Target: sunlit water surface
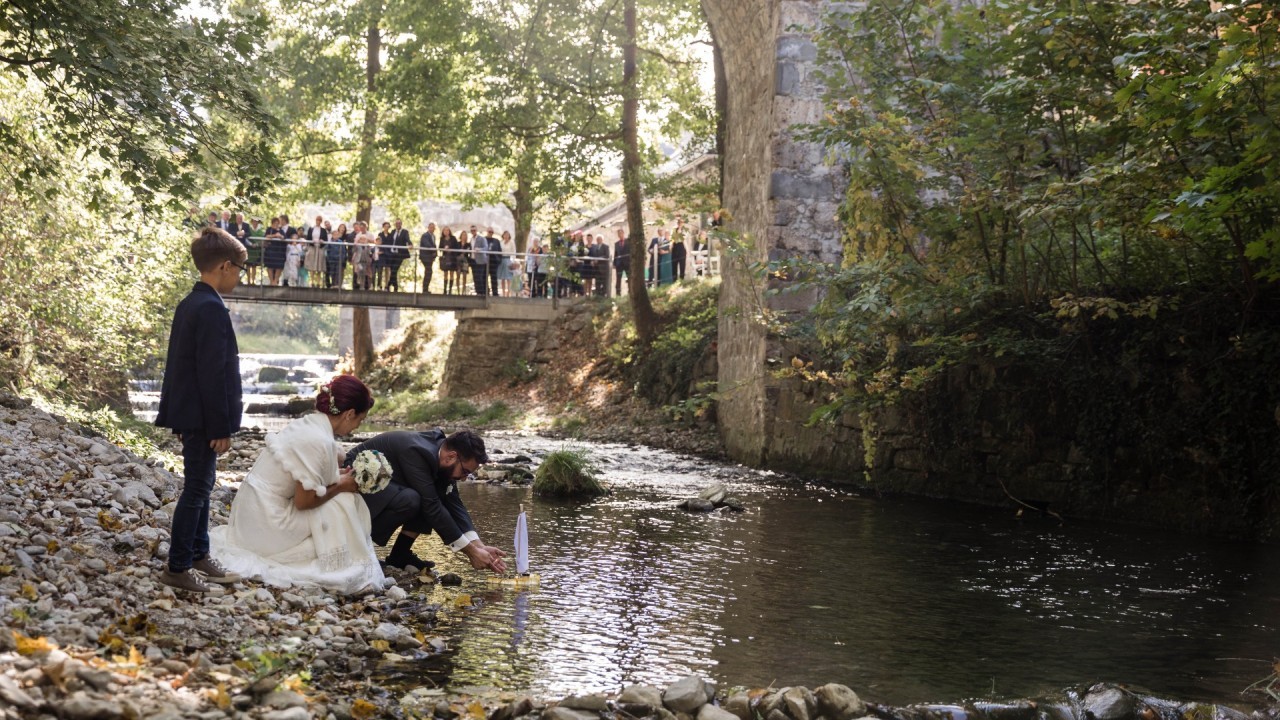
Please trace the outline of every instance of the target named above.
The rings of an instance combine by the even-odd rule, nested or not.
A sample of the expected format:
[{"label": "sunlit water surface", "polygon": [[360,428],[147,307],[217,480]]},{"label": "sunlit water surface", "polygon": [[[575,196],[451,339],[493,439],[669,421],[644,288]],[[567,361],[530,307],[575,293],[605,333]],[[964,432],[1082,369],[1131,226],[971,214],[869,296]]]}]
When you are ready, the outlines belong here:
[{"label": "sunlit water surface", "polygon": [[[436,588],[448,653],[396,666],[386,679],[407,685],[442,685],[452,689],[493,687],[550,696],[589,691],[613,691],[632,682],[666,683],[687,673],[703,674],[729,686],[846,684],[873,700],[892,703],[1035,696],[1098,680],[1128,683],[1177,699],[1233,702],[1248,684],[1267,675],[1280,645],[1280,547],[1220,543],[1157,532],[1037,518],[1018,520],[1010,513],[927,501],[873,499],[650,449],[620,445],[582,444],[596,456],[615,493],[583,504],[536,499],[529,489],[467,483],[461,493],[485,541],[509,549],[519,507],[529,510],[532,569],[542,577],[539,590],[497,590],[434,539],[419,542],[420,551],[466,579],[462,588]],[[674,505],[714,481],[725,482],[749,509],[741,514],[687,514]],[[523,436],[490,436],[491,448],[539,455],[562,446],[557,442]],[[474,607],[459,607],[459,595],[472,595]]]}]

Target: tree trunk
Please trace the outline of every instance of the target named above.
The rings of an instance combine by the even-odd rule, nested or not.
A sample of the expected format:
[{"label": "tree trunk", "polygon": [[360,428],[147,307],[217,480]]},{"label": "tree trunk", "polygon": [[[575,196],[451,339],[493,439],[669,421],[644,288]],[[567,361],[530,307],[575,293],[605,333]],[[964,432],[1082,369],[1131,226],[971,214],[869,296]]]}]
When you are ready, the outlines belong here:
[{"label": "tree trunk", "polygon": [[719,44],[713,36],[712,40],[713,58],[715,106],[716,115],[715,148],[717,155],[717,163],[720,173],[719,207],[724,207],[724,190],[723,173],[725,157],[725,146],[727,126],[728,100],[727,84],[722,51]]},{"label": "tree trunk", "polygon": [[[361,141],[361,151],[357,179],[357,207],[356,220],[368,224],[371,218],[372,192],[376,167],[376,150],[378,110],[375,98],[376,80],[380,70],[380,58],[381,42],[379,25],[382,15],[382,0],[375,0],[371,3],[367,37],[367,49],[366,72],[367,88],[365,113]],[[374,351],[368,307],[354,307],[352,319],[353,337],[353,371],[358,376],[365,376],[373,365]]]},{"label": "tree trunk", "polygon": [[514,204],[509,207],[513,217],[514,225],[514,239],[517,251],[522,253],[526,250],[531,229],[533,210],[533,197],[528,174],[521,169],[516,172],[517,187],[513,193]]},{"label": "tree trunk", "polygon": [[647,255],[644,232],[641,178],[641,161],[638,138],[638,104],[639,90],[637,52],[636,0],[625,0],[624,11],[625,32],[623,90],[624,95],[622,127],[623,139],[623,153],[622,176],[626,204],[630,251],[630,266],[628,272],[629,298],[632,309],[638,339],[642,345],[648,345],[656,334],[657,320],[644,280]]}]

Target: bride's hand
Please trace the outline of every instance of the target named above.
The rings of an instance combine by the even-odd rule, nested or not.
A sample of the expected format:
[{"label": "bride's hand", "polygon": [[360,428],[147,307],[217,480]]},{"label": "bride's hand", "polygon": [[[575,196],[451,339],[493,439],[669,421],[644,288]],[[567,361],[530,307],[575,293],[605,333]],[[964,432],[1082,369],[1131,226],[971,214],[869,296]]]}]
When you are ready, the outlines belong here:
[{"label": "bride's hand", "polygon": [[338,482],[332,486],[332,491],[336,493],[347,492],[358,492],[358,486],[354,478],[354,471],[350,467],[341,469]]}]

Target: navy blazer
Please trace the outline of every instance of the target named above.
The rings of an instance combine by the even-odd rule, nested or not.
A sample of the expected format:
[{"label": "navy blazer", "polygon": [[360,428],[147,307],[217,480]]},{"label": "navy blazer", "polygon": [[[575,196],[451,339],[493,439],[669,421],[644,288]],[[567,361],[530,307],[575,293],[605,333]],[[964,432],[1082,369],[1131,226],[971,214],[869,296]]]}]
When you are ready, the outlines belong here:
[{"label": "navy blazer", "polygon": [[170,335],[162,390],[155,424],[178,432],[199,431],[211,439],[227,438],[240,429],[242,413],[242,393],[237,342],[227,307],[215,289],[204,282],[197,282],[193,289],[180,303],[176,309]]},{"label": "navy blazer", "polygon": [[362,495],[372,516],[380,514],[397,491],[395,485],[407,486],[417,492],[421,499],[420,512],[422,521],[441,537],[446,546],[454,543],[465,534],[474,531],[474,525],[459,496],[457,485],[448,472],[440,470],[438,454],[446,435],[441,429],[420,432],[406,431],[393,431],[380,434],[353,448],[345,457],[348,466],[359,452],[367,449],[381,451],[392,465],[393,473],[389,487],[378,493]]}]

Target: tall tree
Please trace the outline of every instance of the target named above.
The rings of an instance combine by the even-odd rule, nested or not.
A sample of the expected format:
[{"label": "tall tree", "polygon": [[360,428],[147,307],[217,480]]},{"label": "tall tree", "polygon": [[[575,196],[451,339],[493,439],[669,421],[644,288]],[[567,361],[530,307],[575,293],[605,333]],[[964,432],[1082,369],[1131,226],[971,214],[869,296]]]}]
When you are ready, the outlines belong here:
[{"label": "tall tree", "polygon": [[[624,18],[625,42],[623,49],[623,156],[622,173],[628,220],[630,253],[629,279],[643,279],[647,262],[646,258],[643,216],[643,191],[641,185],[642,164],[638,136],[639,83],[637,61],[636,0],[625,0]],[[656,334],[657,319],[644,283],[631,280],[628,292],[638,339],[646,346]]]}]

